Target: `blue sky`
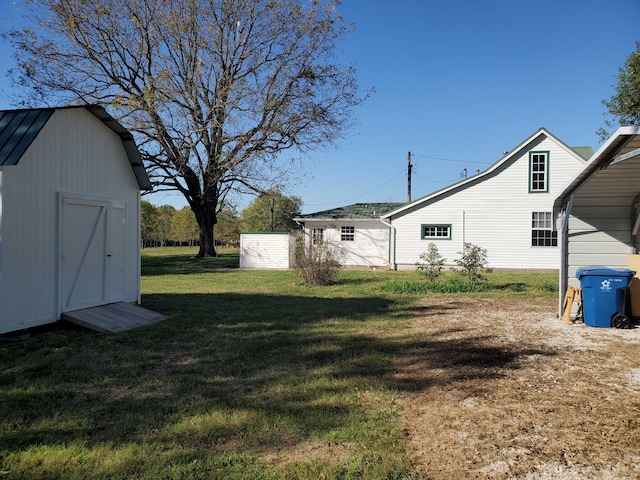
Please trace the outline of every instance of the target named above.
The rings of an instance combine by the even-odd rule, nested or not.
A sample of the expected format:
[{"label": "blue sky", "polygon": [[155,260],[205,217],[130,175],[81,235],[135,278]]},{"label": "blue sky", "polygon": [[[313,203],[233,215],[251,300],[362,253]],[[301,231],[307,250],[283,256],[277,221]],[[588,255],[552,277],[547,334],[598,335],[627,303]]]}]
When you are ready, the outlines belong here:
[{"label": "blue sky", "polygon": [[[357,25],[342,46],[341,63],[354,63],[359,73],[359,83],[363,90],[375,87],[376,93],[354,112],[357,123],[339,146],[314,153],[303,162],[302,172],[308,177],[285,192],[302,198],[304,214],[358,202],[406,201],[407,192],[406,157],[410,150],[414,167],[412,191],[414,199],[458,181],[465,168],[469,173],[486,168],[542,126],[570,146],[591,146],[596,150],[601,142],[595,132],[603,125],[605,108],[600,101],[612,97],[616,73],[640,39],[640,0],[543,0],[526,2],[515,0],[460,0],[456,1],[408,0],[343,0],[341,11],[346,21]],[[19,13],[5,0],[0,7],[0,28],[5,29],[18,21]],[[185,204],[178,196],[157,196],[150,199],[157,204],[169,203],[179,208]],[[3,72],[12,64],[5,45],[0,63]],[[6,93],[9,87],[4,77],[0,78],[0,93]],[[0,95],[0,109],[12,106]],[[291,171],[291,179],[300,178],[300,171]]]}]

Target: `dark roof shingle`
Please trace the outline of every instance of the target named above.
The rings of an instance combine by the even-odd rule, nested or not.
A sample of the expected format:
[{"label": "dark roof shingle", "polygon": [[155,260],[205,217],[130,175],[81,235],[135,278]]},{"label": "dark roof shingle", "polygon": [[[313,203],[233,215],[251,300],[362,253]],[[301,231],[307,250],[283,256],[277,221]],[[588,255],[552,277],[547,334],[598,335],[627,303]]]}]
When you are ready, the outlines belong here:
[{"label": "dark roof shingle", "polygon": [[400,207],[405,203],[389,202],[384,203],[358,203],[333,209],[313,213],[302,215],[297,218],[303,219],[376,219],[388,212]]}]

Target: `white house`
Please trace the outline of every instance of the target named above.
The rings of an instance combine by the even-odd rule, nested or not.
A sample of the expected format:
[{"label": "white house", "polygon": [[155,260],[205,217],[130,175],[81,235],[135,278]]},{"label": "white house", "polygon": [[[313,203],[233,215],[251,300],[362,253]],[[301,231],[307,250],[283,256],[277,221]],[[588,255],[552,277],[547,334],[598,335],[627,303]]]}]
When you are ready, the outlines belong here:
[{"label": "white house", "polygon": [[560,250],[554,224],[553,203],[557,193],[582,167],[592,152],[590,147],[570,148],[542,127],[483,172],[382,215],[382,219],[392,226],[390,263],[397,268],[414,268],[420,254],[426,251],[429,243],[434,243],[449,265],[459,256],[466,241],[487,250],[488,266],[495,268],[553,269],[559,268]]},{"label": "white house", "polygon": [[469,242],[487,250],[489,267],[497,268],[558,269],[560,260],[560,251],[553,212],[553,205],[556,194],[583,166],[592,153],[591,147],[570,148],[542,127],[485,171],[415,201],[403,204],[360,204],[301,216],[297,220],[304,224],[306,233],[314,242],[318,237],[327,240],[339,251],[343,265],[388,265],[392,268],[405,269],[414,268],[420,254],[426,251],[429,243],[434,243],[449,265],[459,258],[465,242]]},{"label": "white house", "polygon": [[63,313],[115,302],[140,303],[140,190],[152,188],[131,134],[99,106],[79,107],[0,111],[0,333],[52,323],[59,319]]},{"label": "white house", "polygon": [[380,217],[386,213],[401,206],[401,203],[359,203],[347,206],[300,216],[294,220],[303,225],[307,236],[313,244],[322,241],[327,242],[333,249],[337,256],[338,261],[343,265],[375,267],[389,265],[390,227]]},{"label": "white house", "polygon": [[560,301],[563,298],[568,286],[579,286],[579,280],[575,278],[576,271],[583,267],[599,266],[611,268],[631,268],[638,271],[637,253],[640,246],[640,126],[620,127],[557,194],[554,203],[554,214],[560,213],[561,217],[558,227],[562,234],[560,272]]}]

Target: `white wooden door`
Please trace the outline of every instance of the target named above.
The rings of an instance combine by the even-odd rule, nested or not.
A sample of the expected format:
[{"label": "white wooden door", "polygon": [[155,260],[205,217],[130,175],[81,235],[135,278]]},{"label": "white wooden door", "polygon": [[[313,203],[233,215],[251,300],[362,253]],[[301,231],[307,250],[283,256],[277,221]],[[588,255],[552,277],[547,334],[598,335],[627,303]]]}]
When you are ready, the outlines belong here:
[{"label": "white wooden door", "polygon": [[108,212],[109,220],[108,228],[109,230],[109,236],[107,239],[107,269],[106,292],[109,303],[121,302],[125,300],[125,293],[129,284],[127,277],[126,260],[125,255],[126,251],[125,246],[127,225],[126,224],[126,208],[124,203],[116,203],[112,203]]},{"label": "white wooden door", "polygon": [[106,284],[109,241],[109,202],[96,201],[79,198],[62,197],[61,201],[60,218],[60,295],[62,312],[70,311],[105,304],[107,295],[107,288]]}]

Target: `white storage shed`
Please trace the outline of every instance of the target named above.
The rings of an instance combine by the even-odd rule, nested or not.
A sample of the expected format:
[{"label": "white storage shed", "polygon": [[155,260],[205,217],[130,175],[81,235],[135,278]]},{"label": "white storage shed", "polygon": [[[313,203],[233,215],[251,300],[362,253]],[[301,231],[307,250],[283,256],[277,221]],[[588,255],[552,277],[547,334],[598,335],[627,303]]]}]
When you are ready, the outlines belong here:
[{"label": "white storage shed", "polygon": [[131,134],[99,106],[0,111],[0,334],[55,322],[66,312],[118,302],[140,303],[140,190],[152,188]]},{"label": "white storage shed", "polygon": [[291,267],[293,262],[292,257],[294,249],[294,236],[285,232],[260,232],[256,233],[241,233],[240,238],[240,268],[247,269],[287,269]]}]

